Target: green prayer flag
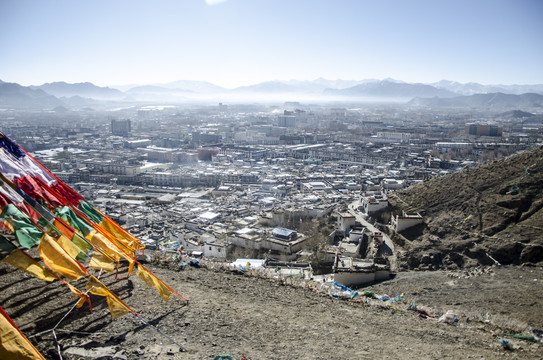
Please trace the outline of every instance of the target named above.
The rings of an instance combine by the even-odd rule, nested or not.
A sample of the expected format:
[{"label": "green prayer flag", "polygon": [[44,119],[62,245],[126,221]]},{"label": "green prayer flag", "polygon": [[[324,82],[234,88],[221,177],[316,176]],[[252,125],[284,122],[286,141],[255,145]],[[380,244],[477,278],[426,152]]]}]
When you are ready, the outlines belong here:
[{"label": "green prayer flag", "polygon": [[96,224],[100,224],[103,218],[103,215],[95,209],[92,205],[87,202],[83,201],[81,201],[79,206],[78,209],[87,216],[90,220]]},{"label": "green prayer flag", "polygon": [[76,257],[76,261],[77,260],[82,263],[86,261],[87,257],[87,255],[89,252],[93,247],[88,241],[79,235],[79,234],[75,233],[73,236],[72,241],[81,251]]},{"label": "green prayer flag", "polygon": [[86,237],[93,229],[86,221],[81,218],[72,210],[69,207],[65,206],[55,210],[55,214],[60,218],[79,231]]},{"label": "green prayer flag", "polygon": [[10,242],[12,241],[10,241],[4,237],[5,236],[0,235],[0,251],[4,252],[9,254],[10,253],[14,251],[17,247]]}]

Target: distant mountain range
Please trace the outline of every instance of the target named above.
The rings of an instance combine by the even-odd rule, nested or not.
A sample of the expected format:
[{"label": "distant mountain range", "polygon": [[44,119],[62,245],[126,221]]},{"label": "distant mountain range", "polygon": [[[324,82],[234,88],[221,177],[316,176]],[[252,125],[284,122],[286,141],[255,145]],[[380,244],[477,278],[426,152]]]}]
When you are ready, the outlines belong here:
[{"label": "distant mountain range", "polygon": [[476,83],[462,83],[445,80],[430,84],[434,87],[447,90],[459,95],[469,95],[489,93],[497,93],[499,92],[509,94],[514,94],[518,95],[526,93],[538,93],[543,95],[543,84],[527,85],[484,85]]},{"label": "distant mountain range", "polygon": [[8,83],[0,81],[0,108],[18,108],[39,109],[52,108],[63,105],[63,102],[56,97],[47,93],[40,89],[33,89],[29,87],[25,87],[15,83]]},{"label": "distant mountain range", "polygon": [[122,91],[115,88],[97,86],[89,82],[72,84],[64,82],[47,83],[42,85],[25,87],[15,83],[7,83],[0,81],[0,107],[7,108],[51,109],[60,106],[71,108],[79,108],[95,105],[104,101],[111,102],[132,102],[155,101],[173,103],[186,102],[191,100],[240,102],[253,100],[262,101],[280,100],[285,101],[304,99],[315,101],[323,100],[336,101],[371,101],[407,103],[412,106],[443,107],[477,107],[526,108],[542,106],[543,85],[485,85],[474,83],[461,83],[445,80],[432,84],[408,83],[392,79],[378,80],[329,80],[320,78],[312,81],[271,81],[230,89],[223,88],[207,82],[199,81],[177,81],[168,83],[132,86]]},{"label": "distant mountain range", "polygon": [[438,108],[448,107],[453,108],[526,108],[543,107],[543,95],[532,93],[527,93],[519,95],[499,93],[477,94],[466,96],[459,96],[447,98],[441,98],[437,97],[429,98],[416,98],[408,102],[408,105],[415,106],[420,106]]},{"label": "distant mountain range", "polygon": [[67,97],[78,96],[86,98],[91,98],[99,100],[121,99],[125,97],[125,94],[119,90],[107,87],[99,87],[89,82],[71,84],[64,82],[54,82],[52,83],[48,83],[38,86],[29,86],[29,88],[36,90],[42,90],[49,94],[59,97]]},{"label": "distant mountain range", "polygon": [[393,82],[394,81],[385,80],[384,81],[372,82],[357,85],[344,89],[325,89],[325,93],[333,95],[358,96],[399,99],[411,99],[415,97],[450,97],[458,95],[445,89],[441,89],[428,85],[417,83],[413,84],[409,83]]}]

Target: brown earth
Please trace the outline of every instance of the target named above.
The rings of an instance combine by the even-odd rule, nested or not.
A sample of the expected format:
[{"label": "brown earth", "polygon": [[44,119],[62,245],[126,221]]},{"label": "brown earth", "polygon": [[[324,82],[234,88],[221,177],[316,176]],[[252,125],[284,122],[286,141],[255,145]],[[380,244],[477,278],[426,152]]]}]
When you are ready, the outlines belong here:
[{"label": "brown earth", "polygon": [[[191,301],[188,305],[174,294],[167,304],[163,302],[155,289],[149,288],[135,275],[125,280],[115,281],[112,274],[102,275],[101,279],[153,327],[147,325],[131,313],[113,321],[103,298],[92,296],[93,314],[87,306],[72,311],[63,319],[76,301],[62,284],[43,282],[0,262],[0,304],[47,359],[60,359],[51,329],[60,321],[55,331],[63,359],[210,359],[219,354],[231,354],[235,360],[244,356],[248,359],[344,359],[348,358],[491,359],[507,358],[526,359],[543,358],[543,344],[509,337],[515,350],[504,350],[498,339],[510,333],[529,335],[528,326],[543,328],[543,268],[533,266],[481,267],[463,271],[401,272],[392,280],[360,289],[394,297],[403,293],[405,301],[394,304],[377,300],[354,302],[332,298],[328,294],[253,276],[235,274],[229,271],[194,268],[177,271],[175,264],[149,264],[149,269]],[[459,321],[448,324],[436,320],[448,310],[454,310]],[[424,307],[430,318],[419,317],[417,311],[405,310],[409,303]],[[83,290],[84,280],[75,284]],[[46,331],[38,336],[31,336]]]},{"label": "brown earth", "polygon": [[470,168],[416,185],[390,195],[389,200],[393,214],[400,214],[403,209],[408,213],[419,212],[424,218],[424,224],[408,230],[394,237],[397,246],[399,265],[403,268],[433,269],[442,268],[454,269],[476,265],[509,264],[539,263],[543,258],[543,147],[522,154],[475,168]]}]

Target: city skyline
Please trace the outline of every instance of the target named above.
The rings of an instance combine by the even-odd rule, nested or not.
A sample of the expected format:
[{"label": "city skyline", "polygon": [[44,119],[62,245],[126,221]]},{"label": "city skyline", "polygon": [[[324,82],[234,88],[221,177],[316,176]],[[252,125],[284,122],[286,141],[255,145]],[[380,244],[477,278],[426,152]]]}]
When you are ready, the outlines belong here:
[{"label": "city skyline", "polygon": [[353,80],[393,78],[401,81],[430,83],[442,80],[488,84],[534,84],[543,82],[540,60],[543,56],[543,49],[540,45],[543,25],[538,16],[543,13],[543,4],[537,1],[463,1],[453,2],[417,1],[408,2],[344,1],[333,3],[329,1],[245,1],[235,0],[161,1],[153,4],[141,1],[90,1],[71,2],[62,0],[53,2],[27,1],[10,2],[2,0],[0,4],[0,79],[7,82],[16,82],[26,86],[58,81],[73,83],[88,81],[100,86],[164,83],[180,80],[206,81],[227,88],[250,85],[265,81],[312,80],[319,78]]}]

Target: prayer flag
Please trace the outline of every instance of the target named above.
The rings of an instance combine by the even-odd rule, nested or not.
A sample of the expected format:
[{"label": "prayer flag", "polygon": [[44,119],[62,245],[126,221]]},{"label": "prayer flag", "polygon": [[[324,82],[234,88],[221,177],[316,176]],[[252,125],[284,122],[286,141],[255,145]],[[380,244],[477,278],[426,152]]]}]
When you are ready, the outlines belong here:
[{"label": "prayer flag", "polygon": [[81,219],[76,213],[67,206],[60,207],[55,210],[55,215],[63,220],[73,228],[77,230],[85,236],[89,234],[93,230],[92,226],[88,224],[85,220]]},{"label": "prayer flag", "polygon": [[67,238],[63,235],[59,235],[61,236],[57,238],[57,242],[71,257],[75,259],[79,254],[81,251],[71,240]]},{"label": "prayer flag", "polygon": [[27,255],[22,251],[17,249],[1,261],[7,263],[38,278],[45,281],[51,282],[57,280],[57,276],[47,269],[42,266],[35,260],[31,257]]},{"label": "prayer flag", "polygon": [[72,241],[74,245],[78,247],[81,251],[76,258],[79,262],[85,262],[87,258],[87,255],[92,248],[93,250],[93,246],[88,241],[78,234],[74,233],[72,237]]},{"label": "prayer flag", "polygon": [[136,274],[150,287],[155,287],[165,302],[169,302],[168,301],[173,291],[169,288],[160,280],[146,269],[143,266],[139,265]]},{"label": "prayer flag", "polygon": [[14,251],[14,250],[18,248],[14,245],[7,239],[4,236],[0,235],[0,251],[4,252],[9,254]]},{"label": "prayer flag", "polygon": [[34,225],[30,219],[12,204],[8,204],[3,210],[0,216],[1,218],[5,219],[6,224],[12,228],[20,245],[26,248],[30,248],[36,245],[42,235],[42,231]]},{"label": "prayer flag", "polygon": [[78,208],[83,214],[93,222],[96,224],[100,224],[102,221],[103,215],[92,206],[92,205],[85,201],[81,201]]},{"label": "prayer flag", "polygon": [[111,314],[114,320],[130,312],[136,313],[131,309],[121,300],[104,285],[95,277],[91,275],[87,283],[85,288],[91,293],[95,295],[107,297],[107,303]]},{"label": "prayer flag", "polygon": [[100,270],[102,269],[110,273],[114,271],[114,269],[115,261],[105,255],[98,252],[95,252],[91,258],[89,266],[94,269]]},{"label": "prayer flag", "polygon": [[45,359],[17,327],[0,306],[0,359],[19,360],[45,360]]},{"label": "prayer flag", "polygon": [[56,242],[48,235],[44,234],[39,245],[40,256],[46,265],[55,272],[71,280],[76,281],[83,276],[87,275],[88,271],[74,259]]}]

